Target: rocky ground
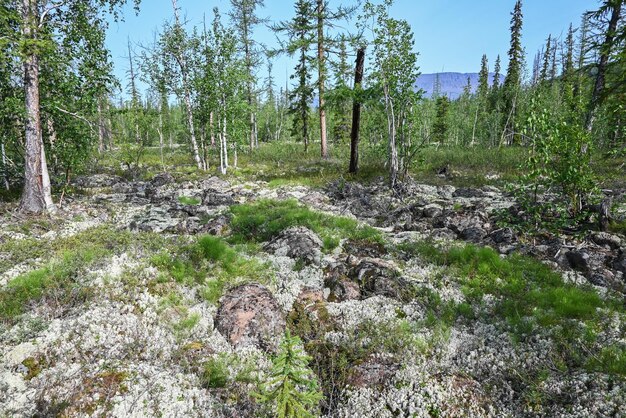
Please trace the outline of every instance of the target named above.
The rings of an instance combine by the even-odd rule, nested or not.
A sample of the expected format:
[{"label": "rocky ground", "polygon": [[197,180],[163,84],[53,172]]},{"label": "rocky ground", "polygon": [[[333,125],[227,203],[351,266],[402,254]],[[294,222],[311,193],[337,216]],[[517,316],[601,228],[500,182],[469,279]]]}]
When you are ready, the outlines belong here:
[{"label": "rocky ground", "polygon": [[[514,207],[511,197],[491,185],[476,189],[408,184],[402,192],[390,192],[380,180],[369,185],[338,181],[318,190],[300,185],[270,188],[263,182],[230,183],[215,177],[180,183],[168,174],[160,174],[147,182],[129,182],[111,175],[95,175],[76,179],[77,194],[67,198],[58,219],[48,223],[29,222],[9,213],[0,219],[0,285],[5,299],[16,296],[16,281],[34,280],[34,271],[71,279],[68,285],[43,294],[29,293],[15,315],[4,314],[0,327],[0,416],[225,416],[262,416],[268,410],[251,395],[266,377],[286,326],[301,337],[325,395],[318,414],[335,417],[539,416],[584,417],[626,416],[626,315],[623,306],[626,278],[626,243],[622,235],[597,232],[529,239],[497,224],[494,213]],[[556,302],[533,296],[544,315],[535,317],[530,311],[515,318],[504,311],[506,295],[479,286],[482,293],[476,296],[475,277],[466,277],[463,262],[456,266],[411,249],[424,241],[437,254],[472,243],[492,247],[502,260],[514,259],[513,254],[526,254],[557,271]],[[259,229],[255,245],[233,241],[238,219],[233,207],[293,199],[334,225],[317,231],[294,216],[289,227],[271,234]],[[225,237],[227,257],[215,256],[198,264],[184,251],[206,235]],[[340,234],[349,221],[329,221],[341,216],[372,227],[372,239]],[[556,309],[580,294],[597,300],[588,314],[572,308],[563,314]],[[192,269],[176,264],[177,257],[188,257]],[[85,262],[77,267],[70,261],[79,253]],[[504,272],[492,282],[498,286],[507,280]],[[536,321],[528,330],[520,331],[519,325]],[[85,256],[80,250],[92,246],[96,249]]]}]

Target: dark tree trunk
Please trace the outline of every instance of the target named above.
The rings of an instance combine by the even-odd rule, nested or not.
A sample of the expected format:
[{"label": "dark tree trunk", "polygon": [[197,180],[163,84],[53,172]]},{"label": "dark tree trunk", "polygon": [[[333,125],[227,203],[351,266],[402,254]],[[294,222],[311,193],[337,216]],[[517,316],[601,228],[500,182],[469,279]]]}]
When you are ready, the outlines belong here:
[{"label": "dark tree trunk", "polygon": [[595,111],[600,103],[605,85],[605,77],[609,61],[612,46],[614,42],[617,27],[621,14],[622,1],[614,1],[614,3],[605,38],[600,48],[600,58],[597,67],[597,72],[591,98],[589,103],[585,121],[585,127],[587,131],[591,131],[595,117]]},{"label": "dark tree trunk", "polygon": [[[349,172],[357,174],[358,168],[358,159],[359,155],[358,153],[359,137],[361,113],[361,104],[358,97],[355,96],[353,104],[351,138],[351,147]],[[365,50],[361,47],[357,52],[354,86],[354,91],[357,91],[361,85],[363,77]]]}]

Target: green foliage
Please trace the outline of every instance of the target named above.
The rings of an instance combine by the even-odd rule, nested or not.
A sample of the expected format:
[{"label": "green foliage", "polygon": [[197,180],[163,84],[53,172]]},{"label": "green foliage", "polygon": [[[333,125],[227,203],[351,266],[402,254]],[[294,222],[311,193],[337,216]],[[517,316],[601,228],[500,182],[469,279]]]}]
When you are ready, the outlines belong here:
[{"label": "green foliage", "polygon": [[[557,229],[577,223],[581,217],[584,205],[592,200],[596,187],[596,181],[591,162],[592,151],[590,138],[587,132],[581,126],[565,121],[542,106],[540,97],[531,99],[531,107],[524,130],[524,135],[530,139],[529,157],[525,165],[525,174],[520,177],[520,184],[515,191],[525,213],[526,219],[521,219],[522,223],[536,230],[551,225]],[[559,191],[558,197],[548,201],[542,198],[542,193],[550,189]]]},{"label": "green foliage", "polygon": [[88,297],[88,289],[79,282],[79,273],[84,271],[93,262],[107,254],[106,248],[95,245],[87,245],[77,250],[65,252],[60,259],[52,261],[49,265],[42,269],[36,270],[19,276],[9,282],[6,287],[0,290],[0,320],[9,321],[25,312],[29,305],[43,299],[47,300],[61,308],[66,309]]},{"label": "green foliage", "polygon": [[214,389],[225,388],[228,382],[229,376],[228,365],[224,357],[214,357],[204,363],[201,376],[202,386],[209,389]]},{"label": "green foliage", "polygon": [[[615,346],[599,347],[607,356],[594,357],[590,355],[588,345],[601,343],[595,339],[596,331],[602,328],[606,314],[603,310],[624,314],[625,310],[620,301],[610,298],[602,298],[590,287],[582,287],[563,282],[561,275],[542,263],[523,256],[515,255],[503,258],[490,248],[468,245],[442,250],[427,241],[403,245],[402,250],[422,257],[430,262],[453,269],[462,280],[462,289],[468,301],[473,305],[481,304],[485,295],[493,295],[496,302],[492,313],[505,320],[511,333],[517,339],[525,339],[539,332],[548,333],[560,350],[556,355],[565,365],[578,366],[584,365],[609,373],[622,374],[623,350]],[[467,311],[466,306],[456,312]]]},{"label": "green foliage", "polygon": [[300,338],[292,336],[287,329],[278,354],[274,360],[269,381],[265,382],[259,386],[257,397],[261,403],[273,405],[274,415],[279,418],[297,418],[314,417],[322,396],[319,390],[315,376],[308,366],[311,358],[302,350]]},{"label": "green foliage", "polygon": [[183,196],[179,196],[178,200],[181,204],[195,206],[200,204],[201,202],[200,198],[195,197]]},{"label": "green foliage", "polygon": [[380,232],[368,226],[361,225],[355,220],[347,218],[333,216],[313,211],[293,200],[282,201],[266,200],[260,200],[253,203],[238,205],[231,207],[233,215],[231,226],[233,233],[232,241],[237,243],[251,240],[260,242],[267,241],[285,229],[295,226],[304,226],[314,231],[323,239],[326,250],[331,250],[337,246],[339,238],[348,238],[376,242],[383,242],[383,238]]},{"label": "green foliage", "polygon": [[236,248],[230,245],[221,238],[209,235],[198,237],[193,243],[178,247],[175,251],[161,252],[154,255],[151,259],[152,265],[167,273],[169,277],[178,283],[192,286],[199,285],[201,297],[211,303],[216,303],[227,286],[248,281],[267,283],[271,278],[272,274],[267,265],[253,258],[249,258],[245,253],[246,246]]},{"label": "green foliage", "polygon": [[433,141],[443,144],[447,142],[448,121],[449,99],[445,96],[441,96],[436,99],[436,116],[435,121],[433,125]]}]

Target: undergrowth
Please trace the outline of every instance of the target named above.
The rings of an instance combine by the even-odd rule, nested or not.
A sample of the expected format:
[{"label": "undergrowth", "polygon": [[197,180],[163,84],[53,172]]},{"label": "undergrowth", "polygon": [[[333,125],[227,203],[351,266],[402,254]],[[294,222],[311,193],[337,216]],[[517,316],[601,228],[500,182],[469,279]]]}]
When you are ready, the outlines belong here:
[{"label": "undergrowth", "polygon": [[[530,258],[519,255],[513,255],[503,258],[491,248],[468,245],[442,250],[429,241],[401,245],[400,250],[411,255],[419,256],[429,262],[452,269],[455,275],[461,278],[462,290],[468,302],[473,306],[481,306],[487,294],[493,296],[495,304],[489,314],[503,319],[514,339],[524,340],[542,331],[548,333],[559,350],[555,355],[556,362],[565,368],[583,366],[596,370],[626,376],[626,347],[618,346],[601,347],[598,335],[606,324],[607,312],[626,314],[623,302],[612,298],[603,298],[590,286],[578,286],[564,282],[560,274],[554,271],[550,267]],[[593,356],[594,347],[599,348],[604,355]]]},{"label": "undergrowth", "polygon": [[235,243],[243,243],[249,241],[263,242],[271,239],[285,229],[296,226],[303,226],[309,228],[320,236],[324,245],[324,249],[328,251],[337,247],[343,238],[382,243],[384,238],[381,233],[372,227],[361,225],[354,219],[329,215],[315,211],[301,205],[295,200],[278,201],[272,200],[260,200],[255,202],[231,207],[233,218],[231,222],[232,235],[231,241]]}]

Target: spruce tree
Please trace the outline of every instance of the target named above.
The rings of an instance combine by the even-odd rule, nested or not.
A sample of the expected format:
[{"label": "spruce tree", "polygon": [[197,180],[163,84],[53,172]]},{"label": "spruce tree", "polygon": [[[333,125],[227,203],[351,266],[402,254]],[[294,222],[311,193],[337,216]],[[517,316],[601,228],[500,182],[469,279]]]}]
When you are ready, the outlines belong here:
[{"label": "spruce tree", "polygon": [[523,60],[523,48],[521,42],[521,35],[523,22],[522,5],[522,0],[517,0],[512,13],[511,26],[511,33],[510,48],[508,53],[509,61],[503,88],[504,108],[504,117],[503,136],[508,142],[512,142],[513,138],[515,122],[517,114],[517,102],[521,84],[521,80]]},{"label": "spruce tree", "polygon": [[481,68],[479,73],[478,84],[478,88],[477,90],[479,98],[483,99],[487,96],[489,89],[489,75],[488,60],[486,54],[483,54],[481,61]]},{"label": "spruce tree", "polygon": [[501,62],[500,55],[498,55],[495,62],[494,69],[493,81],[492,85],[492,89],[495,93],[499,88],[500,86],[501,70]]},{"label": "spruce tree", "polygon": [[312,0],[298,0],[295,4],[295,15],[291,20],[274,25],[270,28],[278,34],[286,34],[287,43],[282,44],[280,50],[273,53],[285,52],[290,56],[297,56],[297,62],[293,73],[289,78],[296,81],[295,88],[289,92],[289,113],[293,115],[291,133],[293,137],[301,139],[307,152],[310,133],[310,124],[309,120],[310,106],[314,97],[314,87],[311,82],[313,67],[315,63],[311,50],[315,42],[315,31],[317,27],[315,16],[315,6]]}]

